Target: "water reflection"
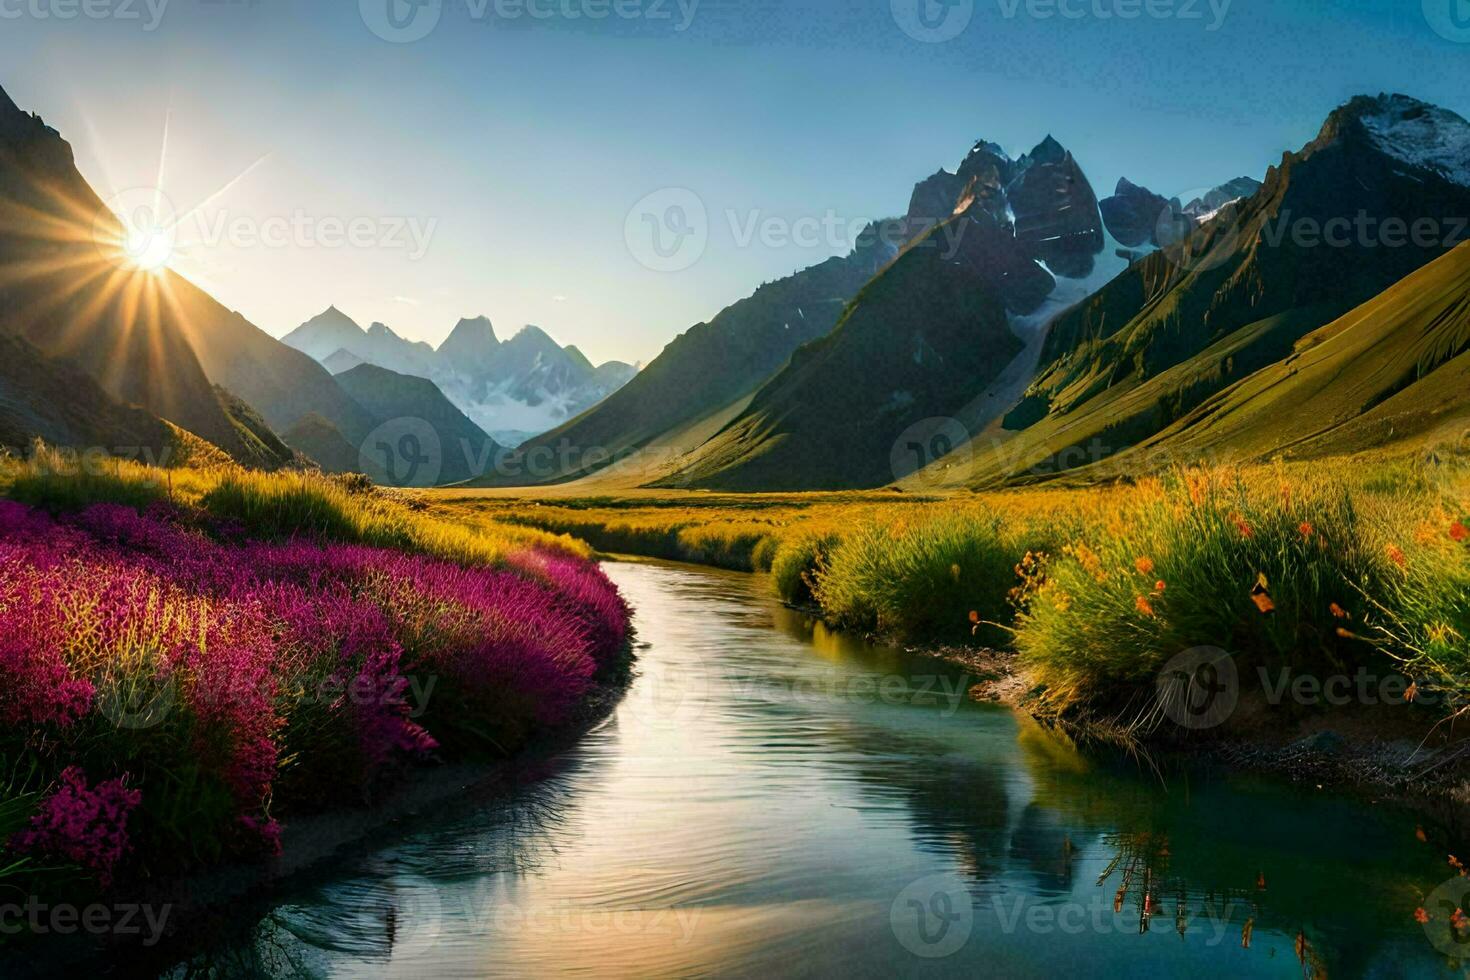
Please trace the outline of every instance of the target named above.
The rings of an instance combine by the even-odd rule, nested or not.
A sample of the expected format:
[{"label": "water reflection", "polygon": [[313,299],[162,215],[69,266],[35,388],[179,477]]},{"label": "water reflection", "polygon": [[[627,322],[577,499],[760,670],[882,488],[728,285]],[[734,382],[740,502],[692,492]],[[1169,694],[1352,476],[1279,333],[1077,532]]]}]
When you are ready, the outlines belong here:
[{"label": "water reflection", "polygon": [[428,976],[639,976],[1182,975],[1194,970],[1229,976],[1435,975],[1454,971],[1411,918],[1423,885],[1443,878],[1442,858],[1414,838],[1414,822],[1401,814],[1257,780],[1160,776],[1127,760],[1094,759],[1009,711],[968,701],[965,676],[948,665],[865,646],[771,604],[750,578],[650,563],[609,568],[636,607],[643,649],[640,679],[614,717],[508,797],[439,814],[390,847],[372,849],[325,880],[300,887],[236,937],[176,968],[171,975]]}]

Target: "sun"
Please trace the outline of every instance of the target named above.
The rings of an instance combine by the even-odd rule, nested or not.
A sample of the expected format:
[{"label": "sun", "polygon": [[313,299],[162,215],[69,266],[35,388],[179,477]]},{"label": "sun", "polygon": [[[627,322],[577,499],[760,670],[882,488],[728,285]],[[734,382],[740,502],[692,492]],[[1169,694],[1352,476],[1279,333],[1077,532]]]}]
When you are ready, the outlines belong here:
[{"label": "sun", "polygon": [[139,270],[159,275],[166,270],[174,256],[174,236],[172,228],[157,220],[156,214],[146,208],[141,208],[132,213],[120,215],[124,226],[120,244],[123,257],[127,264]]}]

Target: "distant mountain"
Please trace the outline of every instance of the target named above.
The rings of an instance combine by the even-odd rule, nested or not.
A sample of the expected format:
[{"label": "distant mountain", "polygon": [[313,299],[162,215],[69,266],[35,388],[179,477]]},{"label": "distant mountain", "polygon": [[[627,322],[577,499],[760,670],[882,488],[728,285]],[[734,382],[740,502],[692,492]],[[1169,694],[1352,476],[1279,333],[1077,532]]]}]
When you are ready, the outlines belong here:
[{"label": "distant mountain", "polygon": [[366,362],[359,356],[345,349],[340,349],[320,362],[335,376]]},{"label": "distant mountain", "polygon": [[[555,482],[586,475],[638,450],[654,446],[674,432],[715,417],[754,392],[786,363],[798,346],[829,333],[849,299],[896,254],[891,240],[902,235],[902,229],[888,234],[898,219],[865,230],[853,251],[760,287],[749,297],[730,305],[708,322],[695,325],[668,344],[657,358],[597,407],[521,447],[525,454],[510,460],[514,481]],[[549,465],[520,465],[532,457],[556,461]]]},{"label": "distant mountain", "polygon": [[361,451],[359,445],[348,441],[330,421],[315,413],[310,413],[300,419],[282,434],[287,443],[306,455],[326,472],[335,473],[361,472]]},{"label": "distant mountain", "polygon": [[1212,189],[1183,205],[1178,198],[1167,199],[1124,178],[1120,179],[1113,195],[1100,201],[1100,210],[1106,229],[1121,244],[1129,248],[1167,247],[1180,241],[1227,204],[1252,196],[1261,188],[1261,182],[1251,177],[1240,177]]},{"label": "distant mountain", "polygon": [[323,363],[341,351],[359,359],[359,363],[371,363],[421,377],[432,377],[435,359],[434,349],[429,344],[409,341],[399,336],[384,324],[375,322],[366,331],[334,306],[305,323],[282,339],[283,343]]},{"label": "distant mountain", "polygon": [[[494,462],[503,449],[450,402],[433,382],[427,379],[395,372],[370,364],[362,364],[338,376],[337,380],[350,395],[378,418],[407,421],[402,433],[418,440],[417,453],[432,454],[434,450],[414,427],[420,422],[428,424],[438,445],[439,473],[437,483],[457,483],[482,475]],[[362,453],[366,460],[376,462],[370,445]],[[330,434],[322,433],[319,438],[330,441]],[[390,446],[390,451],[398,452],[398,446]]]},{"label": "distant mountain", "polygon": [[0,329],[23,336],[49,357],[67,359],[93,377],[109,395],[123,404],[134,404],[197,435],[243,462],[258,462],[262,442],[239,424],[238,404],[220,398],[216,383],[253,407],[269,425],[280,430],[307,412],[317,411],[347,433],[365,435],[375,423],[333,383],[326,370],[262,332],[173,272],[149,273],[127,267],[98,244],[124,235],[122,226],[77,171],[69,145],[37,117],[24,113],[0,90]]},{"label": "distant mountain", "polygon": [[360,364],[370,364],[434,381],[444,394],[479,425],[503,441],[515,443],[559,424],[600,402],[632,378],[637,368],[616,361],[595,367],[574,347],[563,348],[538,327],[527,326],[505,342],[499,340],[490,321],[484,317],[461,320],[437,350],[425,343],[407,341],[379,322],[365,330],[333,306],[286,336],[282,341],[318,360],[338,375]]},{"label": "distant mountain", "polygon": [[950,260],[940,248],[923,247],[930,239],[937,243],[945,228],[941,225],[908,249],[856,296],[831,334],[797,350],[788,365],[757,393],[746,411],[697,452],[693,461],[663,482],[738,491],[840,489],[880,486],[894,480],[890,450],[899,434],[914,422],[955,411],[991,380],[1024,346],[1009,328],[1005,302],[994,279],[968,262]]},{"label": "distant mountain", "polygon": [[[1252,197],[1227,206],[1177,244],[1146,256],[1091,298],[1057,319],[1047,337],[1036,377],[1020,404],[1006,416],[1004,446],[972,446],[968,461],[944,478],[966,486],[1048,477],[1150,440],[1231,386],[1291,354],[1299,340],[1363,304],[1439,256],[1467,235],[1459,215],[1470,215],[1470,125],[1458,116],[1401,95],[1356,98],[1330,114],[1318,137],[1297,153],[1288,153]],[[1408,231],[1427,218],[1432,233],[1416,237]]]},{"label": "distant mountain", "polygon": [[461,319],[439,348],[440,359],[455,366],[469,376],[488,376],[494,369],[501,345],[491,322],[485,315],[473,318]]}]

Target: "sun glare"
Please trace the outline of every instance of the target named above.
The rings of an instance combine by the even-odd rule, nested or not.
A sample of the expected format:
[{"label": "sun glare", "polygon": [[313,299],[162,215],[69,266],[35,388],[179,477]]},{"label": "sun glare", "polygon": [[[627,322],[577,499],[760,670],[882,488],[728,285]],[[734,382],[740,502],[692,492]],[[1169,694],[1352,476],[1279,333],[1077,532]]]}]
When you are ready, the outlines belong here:
[{"label": "sun glare", "polygon": [[121,243],[121,249],[126,262],[137,269],[153,273],[160,273],[167,268],[174,254],[173,230],[159,225],[151,213],[145,214],[123,215],[124,231]]}]

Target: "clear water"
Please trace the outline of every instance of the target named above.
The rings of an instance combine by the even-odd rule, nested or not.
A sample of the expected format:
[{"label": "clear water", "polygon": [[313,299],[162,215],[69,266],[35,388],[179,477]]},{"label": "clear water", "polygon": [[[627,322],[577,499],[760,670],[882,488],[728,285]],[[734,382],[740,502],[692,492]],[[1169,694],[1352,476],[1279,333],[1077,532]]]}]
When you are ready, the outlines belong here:
[{"label": "clear water", "polygon": [[1091,759],[1011,711],[969,702],[958,670],[842,638],[771,602],[757,578],[642,562],[607,568],[637,610],[641,675],[614,715],[509,798],[447,814],[291,894],[231,945],[211,954],[221,971],[253,969],[331,976],[435,977],[958,976],[1439,976],[1459,973],[1446,928],[1437,949],[1413,912],[1448,874],[1444,854],[1417,840],[1415,818],[1400,811],[1258,779],[1161,775],[1136,762]]}]

